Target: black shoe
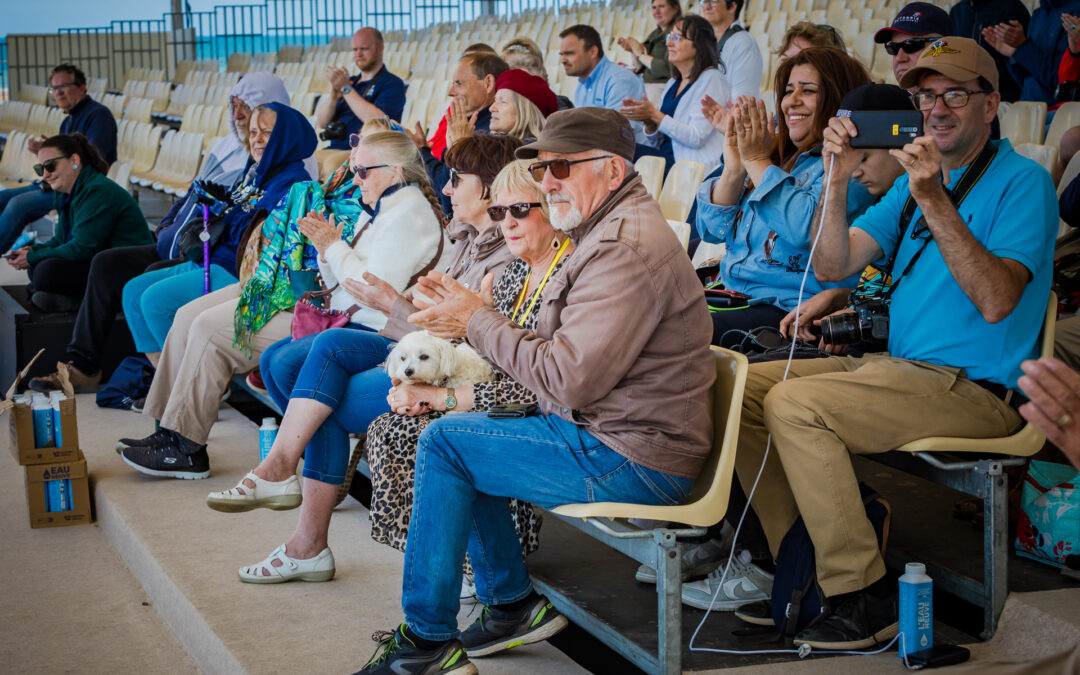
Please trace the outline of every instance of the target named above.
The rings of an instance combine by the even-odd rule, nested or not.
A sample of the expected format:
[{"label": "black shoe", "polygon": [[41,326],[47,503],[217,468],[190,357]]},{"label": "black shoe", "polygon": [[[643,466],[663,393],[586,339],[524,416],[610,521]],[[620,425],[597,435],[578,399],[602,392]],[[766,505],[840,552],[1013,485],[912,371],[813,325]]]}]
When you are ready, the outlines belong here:
[{"label": "black shoe", "polygon": [[1066,556],[1065,560],[1060,572],[1064,576],[1068,578],[1080,581],[1080,555],[1075,554]]},{"label": "black shoe", "polygon": [[209,463],[205,445],[198,445],[175,432],[162,429],[167,432],[160,440],[151,445],[139,447],[129,447],[120,452],[124,462],[136,470],[148,475],[184,479],[203,479],[210,476]]},{"label": "black shoe", "polygon": [[50,292],[36,291],[31,295],[30,302],[43,312],[50,313],[73,313],[78,311],[80,306],[80,301],[65,295]]},{"label": "black shoe", "polygon": [[475,675],[479,672],[469,660],[460,640],[451,640],[434,649],[420,649],[403,632],[404,624],[397,630],[393,632],[379,631],[372,635],[372,639],[378,643],[376,652],[365,666],[353,675],[370,674],[393,675],[435,675],[452,672],[456,675]]},{"label": "black shoe", "polygon": [[489,606],[485,606],[479,618],[466,630],[461,634],[461,639],[469,656],[477,657],[489,655],[499,651],[522,645],[543,641],[555,635],[568,625],[568,621],[544,596],[537,596],[536,600],[520,610],[512,612]]},{"label": "black shoe", "polygon": [[140,439],[130,438],[121,438],[116,445],[116,450],[118,454],[122,453],[124,449],[135,447],[145,447],[153,445],[165,439],[171,433],[168,429],[160,428],[148,436]]},{"label": "black shoe", "polygon": [[747,623],[760,626],[774,627],[775,623],[772,612],[771,602],[768,600],[761,600],[743,605],[734,611],[734,615],[738,618]]},{"label": "black shoe", "polygon": [[142,413],[144,409],[146,402],[146,397],[139,397],[131,400],[130,407],[131,410],[137,413]]},{"label": "black shoe", "polygon": [[793,638],[796,646],[806,644],[815,649],[840,650],[862,649],[885,643],[897,635],[898,627],[896,595],[880,598],[864,590],[844,596],[830,612],[822,614]]}]

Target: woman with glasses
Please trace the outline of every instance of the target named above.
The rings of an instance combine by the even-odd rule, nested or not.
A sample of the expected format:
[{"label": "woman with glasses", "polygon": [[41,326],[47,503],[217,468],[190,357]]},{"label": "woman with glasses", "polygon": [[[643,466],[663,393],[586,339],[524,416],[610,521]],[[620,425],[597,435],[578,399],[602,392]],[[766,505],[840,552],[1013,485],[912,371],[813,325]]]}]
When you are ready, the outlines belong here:
[{"label": "woman with glasses", "polygon": [[81,133],[69,135],[57,135],[43,141],[37,152],[38,163],[33,170],[54,190],[53,203],[59,215],[53,238],[46,242],[23,247],[11,253],[7,261],[16,269],[29,271],[32,304],[46,311],[73,311],[77,309],[85,291],[92,258],[98,251],[123,246],[152,244],[152,237],[142,212],[130,194],[106,176],[108,167],[99,153]]},{"label": "woman with glasses", "polygon": [[724,143],[723,133],[714,128],[702,111],[701,102],[706,95],[718,101],[727,101],[731,95],[726,79],[720,70],[716,36],[709,22],[698,15],[687,15],[677,20],[668,35],[668,58],[671,68],[671,77],[668,81],[659,108],[648,100],[625,99],[620,112],[631,120],[644,122],[647,142],[661,152],[670,164],[684,159],[699,161],[709,170],[720,162]]},{"label": "woman with glasses", "polygon": [[817,24],[809,22],[798,22],[790,27],[785,33],[776,52],[781,63],[804,49],[812,47],[829,47],[846,52],[846,45],[840,33],[832,26],[825,24]]},{"label": "woman with glasses", "polygon": [[[267,458],[231,489],[209,494],[207,504],[216,511],[237,512],[260,508],[284,509],[302,506],[298,525],[290,538],[261,563],[240,569],[240,579],[252,583],[277,583],[293,579],[326,580],[333,576],[334,564],[327,540],[330,516],[339,493],[355,464],[349,464],[349,433],[363,433],[374,418],[388,411],[387,391],[392,385],[382,365],[393,341],[416,329],[406,319],[417,309],[402,294],[404,286],[378,276],[386,272],[374,264],[361,274],[336,277],[366,312],[379,314],[381,321],[370,321],[380,332],[340,329],[327,331],[309,340],[306,353],[296,342],[283,341],[266,352],[260,364],[271,394],[285,411],[277,438]],[[452,175],[443,191],[454,204],[455,220],[445,227],[451,242],[439,270],[476,289],[488,274],[498,278],[512,257],[486,208],[492,205],[490,184],[500,169],[512,160],[520,141],[508,136],[481,135],[462,139],[444,154]],[[294,477],[301,456],[305,457],[303,485]],[[385,222],[384,227],[396,228],[409,229],[407,222]],[[409,241],[399,244],[399,248],[416,245]],[[380,206],[375,221],[384,216]]]},{"label": "woman with glasses", "polygon": [[634,59],[633,68],[634,72],[640,75],[644,81],[647,95],[650,101],[658,101],[666,83],[671,75],[668,60],[668,36],[675,23],[682,15],[680,0],[651,0],[651,17],[656,21],[657,27],[641,42],[632,37],[622,37],[617,40],[619,46],[628,51]]}]

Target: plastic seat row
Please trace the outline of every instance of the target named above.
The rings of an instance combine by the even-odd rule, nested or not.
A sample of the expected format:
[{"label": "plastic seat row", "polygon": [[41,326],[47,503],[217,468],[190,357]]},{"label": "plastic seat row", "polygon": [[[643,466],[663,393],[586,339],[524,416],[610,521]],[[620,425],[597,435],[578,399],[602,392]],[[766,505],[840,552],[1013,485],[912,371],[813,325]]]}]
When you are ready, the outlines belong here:
[{"label": "plastic seat row", "polygon": [[18,179],[24,181],[33,178],[33,166],[37,161],[36,157],[26,149],[27,133],[10,128],[3,153],[0,157],[0,183],[4,188],[19,187],[26,184]]},{"label": "plastic seat row", "polygon": [[146,174],[152,169],[157,158],[163,128],[147,123],[134,121],[125,119],[118,122],[118,142],[117,146],[118,160],[131,163],[133,174]]},{"label": "plastic seat row", "polygon": [[228,107],[223,105],[197,104],[190,104],[185,111],[180,128],[180,131],[190,134],[202,134],[204,139],[202,150],[207,151],[217,139],[224,122],[226,122],[229,114]]},{"label": "plastic seat row", "polygon": [[19,86],[18,95],[18,100],[32,104],[47,105],[49,100],[49,92],[48,88],[40,85],[23,84]]},{"label": "plastic seat row", "polygon": [[153,168],[146,172],[132,172],[131,183],[176,196],[181,196],[186,192],[201,166],[204,135],[170,130],[163,137]]}]

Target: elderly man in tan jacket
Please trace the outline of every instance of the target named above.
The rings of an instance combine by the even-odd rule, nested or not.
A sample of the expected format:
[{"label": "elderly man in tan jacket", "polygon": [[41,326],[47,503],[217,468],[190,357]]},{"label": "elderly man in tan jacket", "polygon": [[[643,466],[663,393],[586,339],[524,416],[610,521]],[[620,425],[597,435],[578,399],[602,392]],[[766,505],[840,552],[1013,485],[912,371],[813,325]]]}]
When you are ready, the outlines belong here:
[{"label": "elderly man in tan jacket", "polygon": [[[686,254],[632,167],[634,137],[627,121],[613,110],[581,108],[553,113],[538,140],[517,150],[519,159],[539,159],[529,168],[550,200],[552,224],[573,239],[576,250],[543,288],[537,329],[527,331],[491,308],[490,294],[474,292],[436,274],[422,281],[424,294],[442,301],[410,318],[413,322],[443,337],[464,337],[495,366],[538,394],[540,414],[495,420],[482,413],[451,414],[432,423],[421,436],[417,450],[415,496],[404,569],[403,606],[407,618],[364,672],[391,673],[396,664],[460,665],[462,659],[546,639],[566,625],[566,619],[533,590],[507,504],[510,497],[546,506],[595,501],[677,504],[683,501],[709,450],[712,431],[710,392],[715,373],[709,350],[711,326],[702,288]],[[459,637],[457,622],[462,566],[466,550],[474,570],[477,594],[488,609]]]}]

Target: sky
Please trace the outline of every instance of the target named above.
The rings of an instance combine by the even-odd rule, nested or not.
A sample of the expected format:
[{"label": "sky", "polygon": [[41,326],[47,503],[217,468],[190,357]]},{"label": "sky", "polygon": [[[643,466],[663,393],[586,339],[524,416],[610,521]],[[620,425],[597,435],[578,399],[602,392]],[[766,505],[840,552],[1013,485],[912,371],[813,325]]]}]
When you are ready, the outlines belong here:
[{"label": "sky", "polygon": [[[42,5],[18,0],[0,0],[0,35],[28,33],[53,33],[60,28],[107,26],[111,20],[123,19],[128,20],[158,19],[171,8],[170,0],[50,0],[47,4],[47,11],[42,11]],[[188,0],[193,11],[207,11],[217,4],[256,4],[250,0]]]}]

